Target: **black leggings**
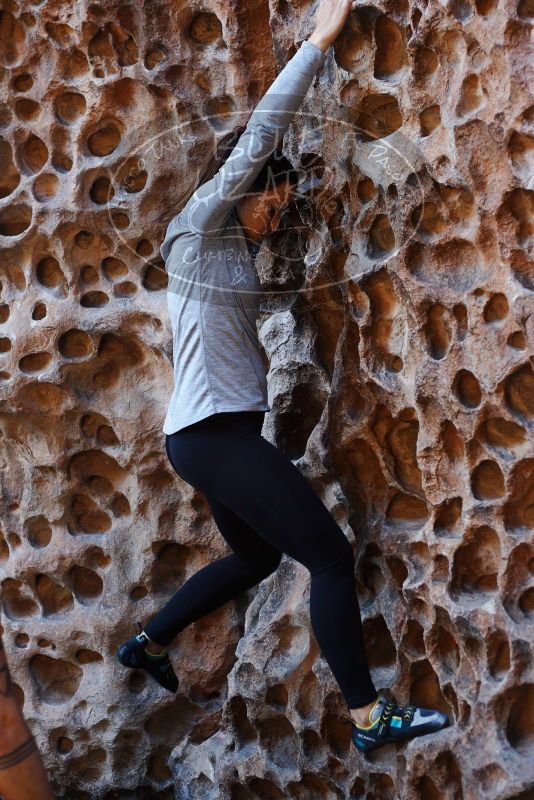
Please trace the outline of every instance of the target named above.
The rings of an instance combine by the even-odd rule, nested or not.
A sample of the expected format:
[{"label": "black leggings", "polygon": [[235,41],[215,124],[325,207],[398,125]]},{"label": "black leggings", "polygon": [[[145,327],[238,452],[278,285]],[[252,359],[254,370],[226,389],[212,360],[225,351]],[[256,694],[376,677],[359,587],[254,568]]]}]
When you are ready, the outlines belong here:
[{"label": "black leggings", "polygon": [[264,411],[219,412],[166,437],[167,454],[174,469],[184,480],[204,494],[218,528],[233,552],[205,566],[189,578],[143,629],[151,640],[165,646],[184,628],[256,584],[277,569],[283,552],[304,565],[311,574],[310,599],[310,618],[315,637],[350,709],[366,705],[377,697],[365,654],[361,616],[355,588],[354,557],[350,543],[317,494],[293,462],[262,436]]}]

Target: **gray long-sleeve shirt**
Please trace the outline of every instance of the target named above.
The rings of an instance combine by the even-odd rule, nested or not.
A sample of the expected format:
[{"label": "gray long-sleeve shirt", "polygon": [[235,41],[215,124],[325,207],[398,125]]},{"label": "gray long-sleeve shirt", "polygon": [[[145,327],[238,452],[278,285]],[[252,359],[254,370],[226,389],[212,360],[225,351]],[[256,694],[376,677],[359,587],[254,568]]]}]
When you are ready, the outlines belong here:
[{"label": "gray long-sleeve shirt", "polygon": [[253,410],[269,410],[266,374],[256,326],[259,313],[260,285],[235,208],[237,202],[247,191],[269,157],[281,141],[310,86],[317,69],[325,62],[326,54],[309,40],[305,40],[274,81],[259,102],[231,153],[214,177],[197,188],[183,209],[169,223],[160,251],[168,272],[167,300],[173,336],[174,386],[163,427],[164,434],[170,434],[213,414],[224,411]]}]

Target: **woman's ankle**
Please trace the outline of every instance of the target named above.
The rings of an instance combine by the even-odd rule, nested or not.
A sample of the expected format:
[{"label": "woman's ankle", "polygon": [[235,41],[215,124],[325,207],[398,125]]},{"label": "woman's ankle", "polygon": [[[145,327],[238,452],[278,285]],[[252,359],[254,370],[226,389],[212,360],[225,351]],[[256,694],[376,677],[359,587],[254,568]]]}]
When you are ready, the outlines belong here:
[{"label": "woman's ankle", "polygon": [[359,725],[365,726],[370,724],[369,714],[376,702],[376,698],[368,704],[362,707],[354,708],[349,708],[349,712],[354,721]]},{"label": "woman's ankle", "polygon": [[157,643],[150,638],[144,629],[142,632],[148,640],[148,645],[147,643],[146,648],[151,654],[156,655],[167,651],[168,647]]}]

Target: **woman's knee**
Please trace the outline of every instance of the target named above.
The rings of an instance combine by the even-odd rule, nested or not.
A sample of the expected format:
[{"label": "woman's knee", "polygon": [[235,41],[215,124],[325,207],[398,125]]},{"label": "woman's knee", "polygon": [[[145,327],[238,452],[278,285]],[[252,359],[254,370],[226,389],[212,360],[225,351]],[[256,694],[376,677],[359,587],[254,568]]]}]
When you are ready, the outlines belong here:
[{"label": "woman's knee", "polygon": [[329,545],[322,554],[320,559],[316,561],[310,569],[310,573],[313,575],[317,574],[326,569],[336,567],[343,570],[354,572],[355,566],[355,559],[353,550],[349,541],[340,528],[339,534],[331,539]]}]

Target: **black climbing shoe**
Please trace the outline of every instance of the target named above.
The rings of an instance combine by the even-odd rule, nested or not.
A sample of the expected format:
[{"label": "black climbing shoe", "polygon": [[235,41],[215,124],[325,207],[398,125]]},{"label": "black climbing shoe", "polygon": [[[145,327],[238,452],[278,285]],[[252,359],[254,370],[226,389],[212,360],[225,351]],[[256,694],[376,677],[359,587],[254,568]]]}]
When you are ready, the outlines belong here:
[{"label": "black climbing shoe", "polygon": [[122,665],[132,668],[141,669],[149,673],[156,681],[161,686],[173,693],[177,691],[179,683],[178,679],[174,671],[166,650],[162,656],[152,656],[145,652],[145,647],[151,643],[148,637],[142,632],[140,623],[137,623],[139,630],[138,634],[125,642],[118,648],[116,656]]},{"label": "black climbing shoe", "polygon": [[369,714],[369,726],[361,726],[354,722],[351,716],[347,714],[342,714],[352,722],[352,740],[357,749],[363,752],[368,752],[387,743],[410,739],[423,735],[435,732],[449,725],[449,719],[447,715],[439,711],[412,705],[399,705],[393,701],[388,701],[384,695],[380,694]]}]

